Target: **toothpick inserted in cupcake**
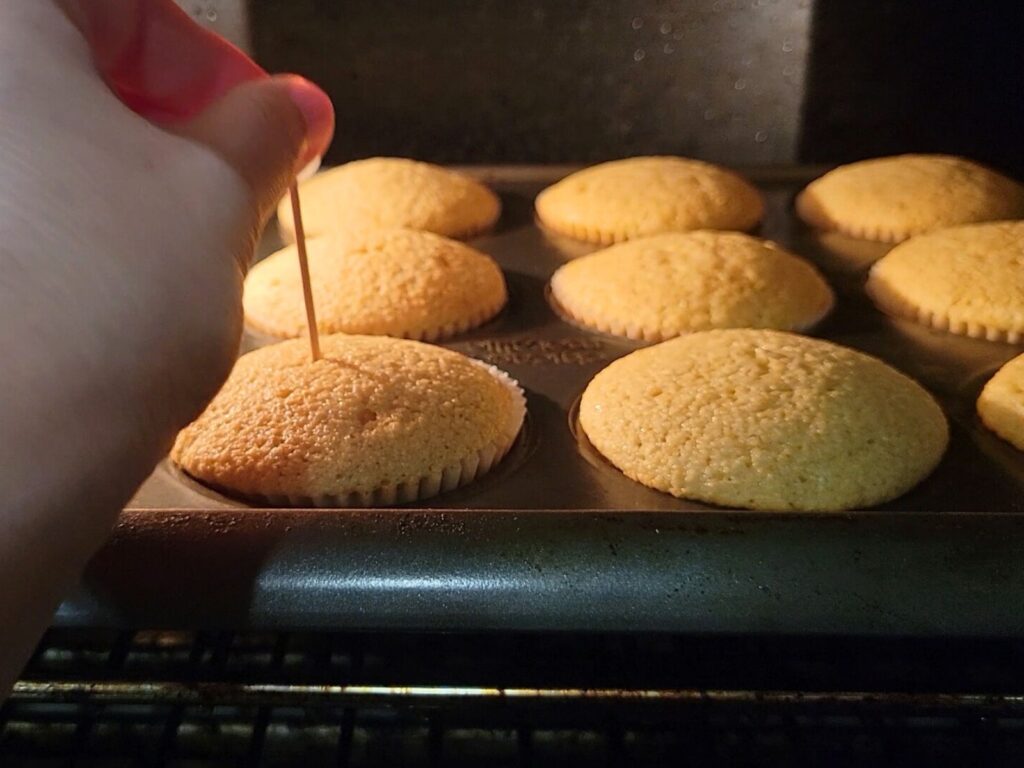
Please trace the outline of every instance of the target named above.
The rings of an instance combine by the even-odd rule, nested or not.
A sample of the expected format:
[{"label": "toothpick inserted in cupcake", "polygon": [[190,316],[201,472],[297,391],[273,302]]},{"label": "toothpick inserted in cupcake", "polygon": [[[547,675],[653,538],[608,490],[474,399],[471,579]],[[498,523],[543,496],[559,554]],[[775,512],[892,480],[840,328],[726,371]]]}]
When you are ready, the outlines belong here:
[{"label": "toothpick inserted in cupcake", "polygon": [[312,293],[307,254],[305,234],[302,219],[297,182],[290,187],[290,197],[302,283],[310,344],[313,362],[320,359],[321,355],[314,303]]}]

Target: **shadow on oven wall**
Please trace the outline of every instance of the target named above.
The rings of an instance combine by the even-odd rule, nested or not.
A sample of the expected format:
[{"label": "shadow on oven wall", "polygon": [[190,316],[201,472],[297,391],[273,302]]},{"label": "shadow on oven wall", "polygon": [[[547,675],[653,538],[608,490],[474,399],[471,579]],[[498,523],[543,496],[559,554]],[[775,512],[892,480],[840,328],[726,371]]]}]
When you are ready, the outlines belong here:
[{"label": "shadow on oven wall", "polygon": [[550,0],[260,0],[249,5],[252,47],[258,59],[272,71],[298,71],[324,84],[338,105],[340,129],[328,162],[376,154],[406,155],[447,163],[587,162],[640,153],[676,153],[739,165],[846,161],[872,155],[918,150],[963,153],[1024,176],[1024,153],[1019,151],[1024,109],[1024,55],[1018,41],[1024,29],[1024,3],[993,2],[983,11],[969,3],[886,0]]}]

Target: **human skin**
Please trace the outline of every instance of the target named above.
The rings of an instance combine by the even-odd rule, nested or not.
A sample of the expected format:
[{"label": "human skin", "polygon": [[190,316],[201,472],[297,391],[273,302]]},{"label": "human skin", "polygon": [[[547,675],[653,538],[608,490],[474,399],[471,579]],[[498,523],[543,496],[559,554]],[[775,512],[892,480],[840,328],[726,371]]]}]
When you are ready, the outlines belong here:
[{"label": "human skin", "polygon": [[122,507],[168,449],[175,433],[197,415],[223,382],[236,356],[241,332],[241,285],[259,232],[299,166],[324,152],[333,132],[333,111],[325,94],[295,75],[269,78],[243,56],[196,27],[167,0],[7,0],[0,7],[0,585],[0,699],[11,686],[58,603],[108,534]]}]

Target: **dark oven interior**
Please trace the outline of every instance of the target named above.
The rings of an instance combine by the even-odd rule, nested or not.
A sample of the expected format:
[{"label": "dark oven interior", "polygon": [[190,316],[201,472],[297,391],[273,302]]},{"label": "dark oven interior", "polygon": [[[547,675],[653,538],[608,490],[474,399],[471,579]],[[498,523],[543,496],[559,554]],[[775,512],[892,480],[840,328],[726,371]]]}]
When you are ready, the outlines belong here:
[{"label": "dark oven interior", "polygon": [[[883,637],[532,632],[347,632],[119,628],[54,628],[42,642],[13,696],[0,710],[0,763],[7,765],[298,765],[663,765],[687,761],[708,765],[1014,764],[1024,745],[1023,645],[1016,639]],[[830,164],[906,150],[965,154],[1020,177],[1024,171],[1019,139],[1024,121],[1024,5],[994,2],[981,11],[967,3],[835,0],[451,0],[415,3],[392,0],[269,0],[243,4],[187,1],[181,4],[216,28],[218,19],[271,71],[298,71],[326,86],[338,107],[339,131],[327,163],[381,154],[468,165],[585,163],[636,154],[675,153],[742,167]]]}]

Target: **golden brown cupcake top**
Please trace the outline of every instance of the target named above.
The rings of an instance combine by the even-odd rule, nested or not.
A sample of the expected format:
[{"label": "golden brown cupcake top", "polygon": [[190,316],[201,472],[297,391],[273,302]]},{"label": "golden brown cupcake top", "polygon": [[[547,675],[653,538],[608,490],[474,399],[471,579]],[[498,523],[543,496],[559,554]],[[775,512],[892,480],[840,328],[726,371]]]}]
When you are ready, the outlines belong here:
[{"label": "golden brown cupcake top", "polygon": [[886,311],[953,333],[1014,343],[1024,339],[1024,221],[1012,221],[954,227],[915,237],[895,247],[872,267],[867,284],[867,292]]},{"label": "golden brown cupcake top", "polygon": [[626,242],[570,262],[557,269],[551,280],[552,297],[562,312],[579,325],[630,338],[657,341],[685,333],[716,328],[751,327],[803,330],[823,319],[835,300],[827,283],[813,266],[771,242],[734,232],[697,231],[686,233],[669,233]]},{"label": "golden brown cupcake top", "polygon": [[[402,158],[376,157],[352,162],[324,171],[300,184],[304,223],[307,236],[341,233],[354,229],[373,227],[391,228],[398,227],[427,231],[454,238],[463,239],[476,235],[494,224],[500,214],[500,201],[492,191],[469,176],[434,165]],[[283,237],[292,242],[295,237],[290,203],[287,196],[278,207],[278,220]]]},{"label": "golden brown cupcake top", "polygon": [[902,495],[934,469],[945,449],[949,435],[943,412],[927,392],[915,382],[876,359],[850,349],[811,338],[767,330],[716,330],[685,336],[634,352],[611,364],[594,378],[582,397],[579,421],[591,443],[626,475],[646,485],[678,496],[725,506],[770,510],[826,511],[868,507]]},{"label": "golden brown cupcake top", "polygon": [[[481,324],[498,313],[508,299],[501,268],[488,256],[464,244],[431,233],[400,229],[353,231],[306,241],[312,289],[316,304],[318,327],[321,333],[373,334],[428,340],[442,339]],[[244,299],[246,319],[251,328],[279,337],[298,337],[306,332],[306,319],[295,245],[269,256],[253,268],[246,280]]]},{"label": "golden brown cupcake top", "polygon": [[957,156],[908,154],[867,160],[841,166],[812,182],[799,195],[796,202],[797,212],[806,222],[817,228],[838,231],[853,237],[888,242],[898,242],[917,234],[955,225],[1024,217],[1024,185],[979,164]]},{"label": "golden brown cupcake top", "polygon": [[980,417],[985,426],[1020,450],[1024,451],[1024,355],[1020,355],[1005,364],[985,386],[977,402],[977,409]]},{"label": "golden brown cupcake top", "polygon": [[756,225],[763,215],[763,203],[759,191],[738,175],[718,166],[696,160],[667,156],[631,158],[599,164],[572,174],[544,190],[536,199],[536,211],[541,222],[551,230],[580,240],[605,244],[666,232],[701,229],[746,230]]}]

